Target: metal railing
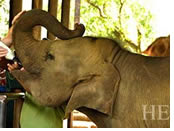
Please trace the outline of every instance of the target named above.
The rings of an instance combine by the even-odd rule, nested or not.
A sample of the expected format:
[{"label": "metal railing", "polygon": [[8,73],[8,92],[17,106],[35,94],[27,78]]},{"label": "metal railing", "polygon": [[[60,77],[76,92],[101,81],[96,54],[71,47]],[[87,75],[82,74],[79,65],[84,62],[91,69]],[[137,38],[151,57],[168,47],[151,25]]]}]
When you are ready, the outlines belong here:
[{"label": "metal railing", "polygon": [[7,103],[9,100],[15,100],[20,99],[25,97],[25,93],[21,92],[19,93],[0,93],[0,128],[5,128],[6,126],[6,114],[7,110],[6,112],[7,107],[6,109]]}]

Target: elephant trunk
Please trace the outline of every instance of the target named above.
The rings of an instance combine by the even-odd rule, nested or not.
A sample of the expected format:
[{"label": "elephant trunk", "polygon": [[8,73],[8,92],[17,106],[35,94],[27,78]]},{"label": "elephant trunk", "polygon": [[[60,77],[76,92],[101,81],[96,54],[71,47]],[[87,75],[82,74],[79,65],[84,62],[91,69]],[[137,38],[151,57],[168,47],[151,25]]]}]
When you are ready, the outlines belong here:
[{"label": "elephant trunk", "polygon": [[[48,42],[35,40],[32,34],[32,28],[35,26],[40,25],[45,27],[48,31],[52,33],[57,37],[61,39],[68,39],[82,36],[85,30],[84,26],[81,24],[77,25],[75,30],[70,30],[65,27],[54,17],[47,12],[44,11],[39,9],[35,9],[27,12],[23,15],[21,17],[17,22],[14,27],[13,32],[13,40],[15,49],[18,57],[21,61],[24,67],[26,68],[26,67],[30,61],[30,67],[33,63],[33,65],[36,65],[35,60],[40,59],[37,57],[43,57],[41,55],[49,45]],[[32,58],[32,62],[31,60]]]}]

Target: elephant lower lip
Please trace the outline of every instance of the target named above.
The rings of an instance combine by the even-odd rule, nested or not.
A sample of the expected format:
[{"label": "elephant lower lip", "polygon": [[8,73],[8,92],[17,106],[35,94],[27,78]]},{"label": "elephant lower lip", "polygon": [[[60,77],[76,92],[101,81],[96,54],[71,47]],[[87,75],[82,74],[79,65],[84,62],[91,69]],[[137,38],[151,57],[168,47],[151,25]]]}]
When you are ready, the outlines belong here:
[{"label": "elephant lower lip", "polygon": [[99,77],[101,75],[97,74],[90,74],[92,75],[88,75],[84,76],[75,83],[72,87],[73,88],[74,88],[83,83],[86,83],[93,80],[95,77]]}]

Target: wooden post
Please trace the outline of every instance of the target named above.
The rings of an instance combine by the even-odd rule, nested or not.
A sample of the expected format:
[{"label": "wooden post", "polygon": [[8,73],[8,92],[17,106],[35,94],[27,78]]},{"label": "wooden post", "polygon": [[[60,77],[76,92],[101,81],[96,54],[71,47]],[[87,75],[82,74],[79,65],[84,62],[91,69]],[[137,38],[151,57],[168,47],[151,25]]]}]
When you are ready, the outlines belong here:
[{"label": "wooden post", "polygon": [[61,22],[64,26],[68,28],[69,27],[69,23],[70,9],[70,0],[63,0],[62,3],[62,7],[61,18]]},{"label": "wooden post", "polygon": [[69,117],[67,121],[67,126],[68,128],[72,128],[73,126],[73,114],[72,111],[69,115]]},{"label": "wooden post", "polygon": [[[14,115],[13,119],[14,117],[13,122],[13,128],[20,128],[20,119],[22,107],[24,99],[22,98],[14,100],[14,112],[13,117]],[[15,89],[14,91],[15,93],[19,93],[22,91],[19,89]]]},{"label": "wooden post", "polygon": [[75,19],[74,17],[74,23],[80,23],[80,0],[75,0],[75,17],[74,15]]},{"label": "wooden post", "polygon": [[39,9],[42,9],[42,0],[32,0],[32,9],[37,9],[35,8]]},{"label": "wooden post", "polygon": [[[32,9],[42,9],[42,0],[32,0]],[[33,35],[35,39],[41,39],[41,27],[34,27],[33,31]]]},{"label": "wooden post", "polygon": [[[70,0],[62,0],[62,4],[61,15],[61,22],[65,27],[69,28],[69,24],[70,10]],[[72,124],[73,116],[71,112],[69,115],[69,117],[67,121],[67,127],[70,128],[72,127]]]},{"label": "wooden post", "polygon": [[[48,12],[53,15],[53,16],[57,18],[57,10],[58,4],[58,0],[49,0],[48,7]],[[53,36],[49,31],[47,34],[48,39],[54,40],[55,38],[54,34]]]},{"label": "wooden post", "polygon": [[0,128],[6,128],[6,104],[7,96],[5,95],[0,95]]},{"label": "wooden post", "polygon": [[[9,27],[13,26],[12,25],[12,21],[15,16],[21,11],[22,11],[22,0],[10,0],[10,8],[9,23]],[[13,123],[13,127],[17,128],[19,127],[20,119],[20,113],[21,113],[20,111],[22,107],[21,102],[22,101],[15,101],[14,110],[14,116]]]},{"label": "wooden post", "polygon": [[9,27],[11,27],[12,23],[12,21],[15,15],[16,16],[22,9],[22,0],[10,0],[10,10],[9,23]]}]

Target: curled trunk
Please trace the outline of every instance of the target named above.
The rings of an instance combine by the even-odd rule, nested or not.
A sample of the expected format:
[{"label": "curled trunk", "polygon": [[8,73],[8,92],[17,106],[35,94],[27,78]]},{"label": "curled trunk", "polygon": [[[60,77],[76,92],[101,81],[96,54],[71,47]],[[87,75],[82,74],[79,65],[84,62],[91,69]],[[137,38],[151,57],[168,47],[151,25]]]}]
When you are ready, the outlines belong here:
[{"label": "curled trunk", "polygon": [[85,27],[81,24],[77,24],[75,30],[70,30],[65,27],[53,16],[47,12],[39,9],[34,9],[30,11],[29,11],[22,16],[21,18],[17,23],[14,30],[14,36],[16,36],[18,31],[29,32],[35,26],[39,25],[43,26],[49,31],[55,35],[57,37],[61,39],[68,39],[77,37],[82,36],[85,30]]},{"label": "curled trunk", "polygon": [[[49,14],[49,13],[39,9],[35,9],[25,13],[17,22],[14,27],[13,34],[13,40],[15,49],[18,57],[21,61],[25,68],[28,70],[34,69],[34,68],[38,70],[33,70],[35,73],[39,71],[41,67],[40,68],[41,65],[40,60],[42,59],[43,51],[44,53],[48,47],[49,49],[49,43],[51,42],[43,41],[39,41],[35,39],[34,38],[32,34],[32,28],[35,26],[40,25],[45,27],[46,29],[57,37],[61,39],[68,39],[82,36],[85,30],[84,26],[81,24],[76,25],[76,29],[74,30],[70,30],[65,27],[53,16]],[[37,65],[38,67],[31,68]],[[32,58],[32,62],[31,60]],[[29,67],[30,65],[30,69]]]}]

